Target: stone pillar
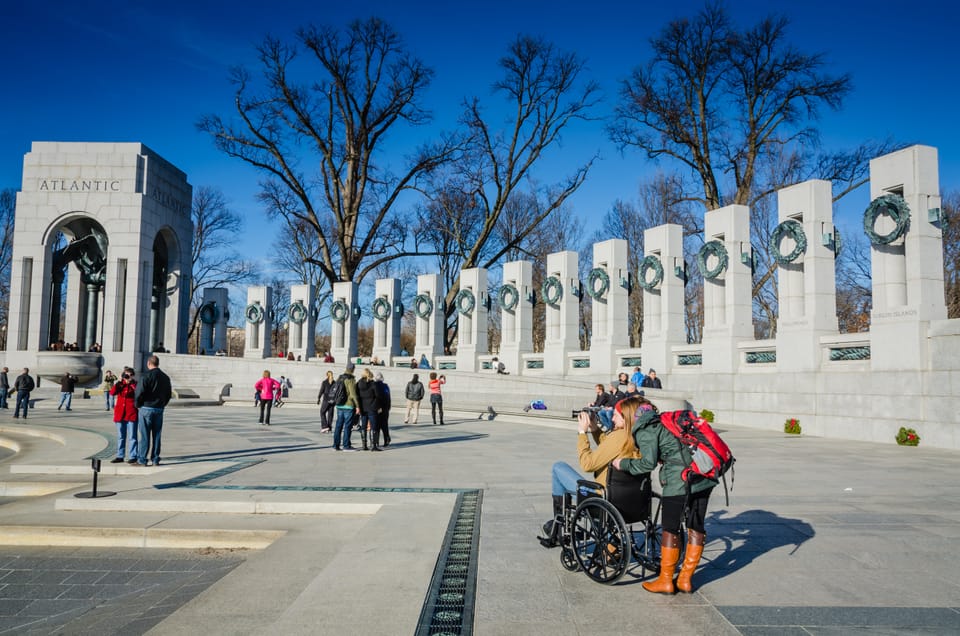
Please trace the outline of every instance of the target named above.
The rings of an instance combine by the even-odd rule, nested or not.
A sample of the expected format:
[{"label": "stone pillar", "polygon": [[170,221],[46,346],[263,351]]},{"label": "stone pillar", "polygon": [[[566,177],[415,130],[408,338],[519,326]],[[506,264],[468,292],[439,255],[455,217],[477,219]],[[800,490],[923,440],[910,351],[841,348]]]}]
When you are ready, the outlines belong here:
[{"label": "stone pillar", "polygon": [[220,350],[227,351],[227,325],[229,318],[229,303],[228,290],[224,288],[204,288],[200,312],[200,348],[204,350],[207,355],[213,355]]},{"label": "stone pillar", "polygon": [[306,361],[316,356],[315,343],[316,317],[315,305],[316,301],[316,288],[310,284],[300,284],[290,286],[290,306],[288,310],[288,329],[287,336],[289,340],[287,350],[291,352],[302,361]]},{"label": "stone pillar", "polygon": [[[644,374],[650,368],[655,369],[661,378],[671,372],[673,365],[672,347],[686,344],[684,288],[685,284],[685,266],[683,248],[683,227],[676,224],[666,224],[644,231],[645,257],[655,258],[662,268],[662,280],[649,291],[640,286],[643,294],[643,312],[644,318],[641,347],[641,355]],[[637,274],[644,274],[648,283],[652,283],[656,276],[656,267],[649,266]]]},{"label": "stone pillar", "polygon": [[[801,225],[807,244],[805,250],[794,261],[778,265],[778,274],[777,368],[781,371],[813,371],[820,367],[821,357],[819,337],[838,333],[835,284],[835,241],[836,233],[832,220],[832,187],[830,181],[810,180],[778,191],[778,224],[795,221]],[[789,256],[797,247],[797,243],[789,234],[772,247],[783,256]]]},{"label": "stone pillar", "polygon": [[489,300],[487,286],[487,270],[483,268],[461,269],[460,282],[460,290],[454,300],[455,308],[458,314],[458,345],[456,355],[458,371],[476,372],[478,368],[478,355],[488,354],[488,323],[487,319]]},{"label": "stone pillar", "polygon": [[567,375],[567,353],[580,350],[578,336],[579,320],[580,284],[578,276],[578,254],[572,250],[548,254],[544,287],[547,292],[551,291],[546,283],[553,277],[559,284],[559,293],[554,292],[560,298],[543,298],[545,305],[544,373],[550,375]]},{"label": "stone pillar", "polygon": [[592,333],[590,347],[590,366],[592,374],[612,377],[619,366],[615,350],[629,346],[628,319],[629,314],[628,281],[629,276],[628,257],[628,242],[622,239],[611,239],[593,245],[593,269],[586,283],[588,293],[593,293],[592,312]]},{"label": "stone pillar", "polygon": [[[873,302],[871,317],[871,367],[878,370],[925,369],[929,358],[927,331],[930,321],[947,318],[944,290],[941,222],[935,217],[941,209],[937,151],[934,147],[916,145],[870,161],[871,200],[890,194],[902,196],[909,210],[909,223],[904,235],[886,245],[871,245],[871,259]],[[881,214],[874,225],[874,232],[883,236],[893,232],[895,225],[890,215]]]},{"label": "stone pillar", "polygon": [[434,358],[443,353],[443,339],[445,318],[443,308],[443,297],[440,292],[440,276],[436,274],[424,274],[417,277],[417,295],[414,300],[414,310],[416,317],[416,342],[414,355],[419,361],[422,356],[426,356],[431,366],[435,366]]},{"label": "stone pillar", "polygon": [[247,305],[245,310],[246,338],[244,353],[244,358],[255,358],[264,359],[272,356],[271,336],[273,318],[270,314],[272,302],[272,288],[268,286],[255,286],[248,288],[247,299]]},{"label": "stone pillar", "polygon": [[400,338],[401,322],[403,315],[403,308],[401,300],[401,281],[395,278],[375,280],[375,291],[376,297],[371,308],[374,329],[372,355],[378,358],[388,366],[392,366],[392,360],[400,352]]},{"label": "stone pillar", "polygon": [[[533,352],[532,327],[533,312],[532,297],[532,274],[533,266],[530,261],[514,261],[503,264],[503,283],[499,297],[501,308],[501,344],[498,356],[505,366],[508,373],[515,374],[523,372],[523,354]],[[508,289],[508,284],[513,289]],[[512,297],[515,291],[516,297]]]},{"label": "stone pillar", "polygon": [[357,284],[349,281],[333,283],[333,302],[331,306],[331,354],[338,363],[343,363],[356,357],[358,352],[357,337],[358,320],[361,313],[360,307],[357,303],[358,291]]},{"label": "stone pillar", "polygon": [[[752,312],[752,274],[749,262],[750,246],[749,207],[740,205],[732,205],[706,212],[704,220],[706,244],[716,240],[724,246],[727,256],[727,265],[715,278],[704,280],[704,307],[705,315],[702,343],[702,371],[729,373],[736,371],[739,362],[737,342],[753,339]],[[719,258],[710,255],[705,262],[707,272],[717,268]],[[741,259],[741,254],[748,254],[746,259]]]}]

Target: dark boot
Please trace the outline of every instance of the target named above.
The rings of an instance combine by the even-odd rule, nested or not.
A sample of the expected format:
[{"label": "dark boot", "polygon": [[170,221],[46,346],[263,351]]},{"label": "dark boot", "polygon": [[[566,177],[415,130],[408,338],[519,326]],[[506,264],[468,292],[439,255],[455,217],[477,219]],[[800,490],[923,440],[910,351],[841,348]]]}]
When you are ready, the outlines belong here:
[{"label": "dark boot", "polygon": [[362,441],[363,447],[362,445],[363,450],[368,450],[368,432],[365,426],[361,425],[361,433]]},{"label": "dark boot", "polygon": [[679,591],[686,593],[692,593],[693,589],[691,580],[694,573],[701,558],[706,534],[692,530],[688,530],[688,541],[685,554],[685,558],[679,575],[676,582],[676,586]]},{"label": "dark boot", "polygon": [[537,537],[543,547],[550,548],[556,547],[559,543],[560,532],[562,528],[563,518],[564,500],[565,496],[552,496],[553,506],[553,518],[546,522],[542,528],[544,535]]},{"label": "dark boot", "polygon": [[660,573],[658,578],[652,581],[642,583],[642,587],[649,592],[658,593],[673,594],[676,590],[673,579],[679,557],[679,543],[677,534],[662,532],[661,556]]}]

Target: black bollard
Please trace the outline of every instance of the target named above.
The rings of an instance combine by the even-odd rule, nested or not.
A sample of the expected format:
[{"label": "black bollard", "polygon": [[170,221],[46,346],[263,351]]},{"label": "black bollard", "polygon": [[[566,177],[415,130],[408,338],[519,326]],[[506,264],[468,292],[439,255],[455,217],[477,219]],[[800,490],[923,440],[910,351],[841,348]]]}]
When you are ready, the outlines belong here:
[{"label": "black bollard", "polygon": [[91,461],[91,467],[93,471],[93,478],[92,491],[79,493],[74,494],[76,498],[90,498],[107,497],[116,495],[116,492],[106,491],[98,492],[98,475],[101,469],[101,460],[97,458],[93,458]]}]

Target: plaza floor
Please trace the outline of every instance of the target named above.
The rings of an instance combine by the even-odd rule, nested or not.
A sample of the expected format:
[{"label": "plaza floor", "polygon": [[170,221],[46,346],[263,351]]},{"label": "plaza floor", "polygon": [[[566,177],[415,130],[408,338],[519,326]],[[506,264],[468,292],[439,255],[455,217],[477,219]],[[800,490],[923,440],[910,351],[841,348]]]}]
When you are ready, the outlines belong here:
[{"label": "plaza floor", "polygon": [[301,634],[672,634],[960,634],[960,559],[954,549],[960,530],[960,453],[833,440],[729,427],[723,434],[738,458],[729,507],[718,490],[711,500],[707,543],[692,595],[661,596],[644,592],[634,571],[610,587],[561,568],[558,550],[541,549],[534,536],[550,513],[549,470],[555,460],[577,463],[574,420],[513,417],[483,418],[449,409],[446,426],[404,425],[393,415],[391,447],[384,452],[334,452],[330,435],[320,433],[316,409],[292,404],[273,412],[272,427],[259,426],[251,405],[166,409],[162,466],[145,468],[103,462],[98,487],[116,496],[80,500],[73,493],[91,490],[90,456],[113,457],[114,424],[99,400],[76,400],[72,412],[58,412],[51,392],[24,421],[0,413],[0,444],[18,452],[0,461],[0,633]]}]

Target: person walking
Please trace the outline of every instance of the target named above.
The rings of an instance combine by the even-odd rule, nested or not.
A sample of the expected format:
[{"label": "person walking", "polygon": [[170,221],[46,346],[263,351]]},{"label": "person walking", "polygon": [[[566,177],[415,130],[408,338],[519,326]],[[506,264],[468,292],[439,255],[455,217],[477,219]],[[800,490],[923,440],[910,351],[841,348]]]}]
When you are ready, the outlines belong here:
[{"label": "person walking", "polygon": [[369,450],[368,441],[368,435],[372,439],[374,435],[379,436],[377,417],[380,407],[373,374],[369,369],[365,369],[356,385],[357,394],[360,402],[360,429],[363,445],[363,450]]},{"label": "person walking", "polygon": [[134,370],[128,367],[123,369],[121,377],[111,388],[111,393],[115,399],[114,418],[117,429],[117,447],[116,456],[110,463],[123,463],[125,456],[125,450],[128,454],[128,463],[132,465],[138,464],[138,411],[135,398],[137,383],[134,377]]},{"label": "person walking", "polygon": [[356,388],[356,381],[353,375],[355,367],[354,362],[347,362],[345,372],[338,378],[337,382],[342,383],[345,394],[345,400],[343,404],[338,404],[335,408],[337,416],[334,431],[334,450],[339,451],[353,451],[350,438],[351,436],[353,419],[360,415],[360,406]]},{"label": "person walking", "polygon": [[332,429],[333,418],[335,406],[333,402],[331,392],[335,384],[334,374],[331,370],[327,370],[325,379],[322,383],[318,394],[317,403],[320,407],[321,426],[320,433],[330,433]]},{"label": "person walking", "polygon": [[379,440],[382,432],[383,440],[383,448],[389,447],[391,440],[389,429],[389,414],[391,406],[391,395],[389,386],[385,383],[383,374],[378,372],[375,376],[375,387],[377,394],[379,409],[376,417],[377,423],[372,444],[374,450],[380,450]]},{"label": "person walking", "polygon": [[29,369],[25,367],[22,374],[15,379],[13,390],[17,395],[14,418],[19,418],[22,405],[23,418],[26,419],[29,406],[30,394],[35,387],[34,379],[29,375]]},{"label": "person walking", "polygon": [[405,395],[407,402],[404,424],[412,423],[417,424],[419,413],[420,404],[424,396],[425,392],[423,384],[419,380],[419,374],[413,374],[411,381],[406,384]]},{"label": "person walking", "polygon": [[8,391],[10,391],[9,376],[8,377],[9,369],[5,365],[0,372],[0,409],[8,409]]},{"label": "person walking", "polygon": [[280,382],[272,378],[269,370],[264,370],[260,379],[255,383],[254,387],[257,394],[260,398],[260,414],[258,423],[270,426],[270,415],[275,399],[279,398],[281,387]]},{"label": "person walking", "polygon": [[117,381],[117,377],[113,374],[111,370],[107,370],[104,375],[103,382],[101,386],[104,394],[105,402],[105,410],[112,411],[115,404],[115,399],[111,391],[115,382]]},{"label": "person walking", "polygon": [[431,407],[431,412],[434,425],[437,425],[437,411],[439,410],[440,419],[439,424],[444,426],[443,415],[443,402],[441,390],[441,386],[446,383],[445,375],[438,375],[435,371],[430,373],[430,379],[429,384]]},{"label": "person walking", "polygon": [[[634,397],[624,401],[620,406],[624,420],[631,426],[631,438],[640,454],[640,459],[617,459],[612,462],[615,468],[636,475],[650,472],[659,465],[659,478],[661,486],[662,534],[660,575],[657,579],[641,584],[648,592],[672,594],[678,589],[686,593],[692,593],[692,576],[701,558],[705,541],[705,522],[708,499],[718,481],[691,474],[686,482],[682,476],[691,459],[690,451],[669,431],[662,425],[659,414],[644,397]],[[674,575],[679,557],[679,527],[684,514],[688,531],[688,537],[684,561],[675,584]]]},{"label": "person walking", "polygon": [[60,387],[61,395],[57,410],[61,410],[66,405],[66,411],[71,411],[73,394],[75,390],[75,386],[78,380],[78,377],[73,375],[68,370],[60,379]]},{"label": "person walking", "polygon": [[172,388],[169,376],[159,369],[159,358],[152,354],[147,361],[147,371],[143,376],[136,392],[136,405],[139,410],[139,442],[138,457],[140,465],[151,466],[159,466],[161,461],[161,440],[164,410],[172,396]]}]

